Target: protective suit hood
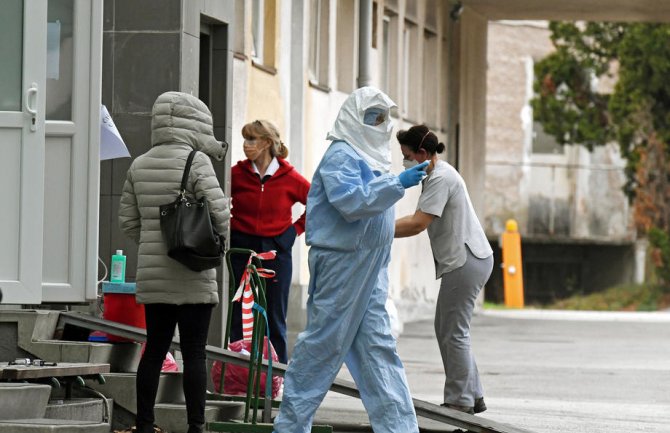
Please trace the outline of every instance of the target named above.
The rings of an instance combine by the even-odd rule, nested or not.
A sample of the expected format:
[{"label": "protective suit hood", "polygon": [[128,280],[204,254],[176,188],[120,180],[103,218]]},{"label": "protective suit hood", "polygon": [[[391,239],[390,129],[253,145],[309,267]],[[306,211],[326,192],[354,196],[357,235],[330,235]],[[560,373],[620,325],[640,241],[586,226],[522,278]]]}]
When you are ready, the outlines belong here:
[{"label": "protective suit hood", "polygon": [[[327,136],[327,140],[342,140],[348,143],[368,164],[372,169],[385,173],[389,172],[391,167],[391,138],[393,126],[390,117],[390,108],[397,106],[388,96],[378,89],[369,86],[357,89],[346,99],[342,106],[332,129]],[[377,125],[365,124],[363,119],[367,119],[366,112],[371,109],[377,109],[385,114],[383,122]]]}]

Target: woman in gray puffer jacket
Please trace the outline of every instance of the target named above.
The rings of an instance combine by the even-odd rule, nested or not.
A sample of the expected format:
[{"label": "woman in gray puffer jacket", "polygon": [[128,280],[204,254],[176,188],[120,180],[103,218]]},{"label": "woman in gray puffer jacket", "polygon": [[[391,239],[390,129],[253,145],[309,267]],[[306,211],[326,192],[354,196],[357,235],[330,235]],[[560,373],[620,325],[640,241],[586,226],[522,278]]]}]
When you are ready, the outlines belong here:
[{"label": "woman in gray puffer jacket", "polygon": [[119,207],[119,221],[122,231],[139,244],[136,301],[145,305],[147,332],[147,344],[137,371],[137,412],[136,423],[138,432],[154,432],[154,406],[161,367],[178,324],[184,365],[183,382],[189,428],[188,433],[203,432],[207,376],[205,360],[205,348],[212,308],[218,302],[216,269],[196,272],[167,256],[167,250],[160,228],[159,206],[174,201],[179,192],[182,175],[188,155],[193,149],[198,150],[192,163],[186,190],[190,198],[206,198],[214,226],[218,233],[227,233],[230,216],[228,201],[219,185],[210,158],[222,161],[227,148],[214,138],[211,113],[206,105],[194,96],[178,92],[167,92],[157,97],[152,110],[152,148],[134,160],[128,171]]}]

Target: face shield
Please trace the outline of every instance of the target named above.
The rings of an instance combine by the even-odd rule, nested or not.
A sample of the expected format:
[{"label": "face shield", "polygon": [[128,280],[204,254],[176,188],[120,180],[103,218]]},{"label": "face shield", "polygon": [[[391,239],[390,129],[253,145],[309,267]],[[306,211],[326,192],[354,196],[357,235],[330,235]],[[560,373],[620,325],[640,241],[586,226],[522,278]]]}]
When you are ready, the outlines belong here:
[{"label": "face shield", "polygon": [[363,118],[363,124],[370,126],[377,126],[385,122],[388,115],[388,111],[378,107],[372,107],[365,110]]}]

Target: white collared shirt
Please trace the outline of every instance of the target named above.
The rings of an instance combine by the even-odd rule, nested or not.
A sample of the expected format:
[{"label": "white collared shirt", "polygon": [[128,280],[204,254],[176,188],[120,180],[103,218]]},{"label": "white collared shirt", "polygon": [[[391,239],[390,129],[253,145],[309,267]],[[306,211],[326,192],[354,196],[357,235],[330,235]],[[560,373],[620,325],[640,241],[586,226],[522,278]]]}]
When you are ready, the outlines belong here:
[{"label": "white collared shirt", "polygon": [[[273,158],[271,162],[268,166],[264,175],[263,178],[266,177],[274,175],[280,167],[279,163],[276,157],[273,157]],[[255,162],[252,161],[252,166],[254,170],[255,173],[259,175],[259,177],[261,177],[260,173],[255,163]]]}]

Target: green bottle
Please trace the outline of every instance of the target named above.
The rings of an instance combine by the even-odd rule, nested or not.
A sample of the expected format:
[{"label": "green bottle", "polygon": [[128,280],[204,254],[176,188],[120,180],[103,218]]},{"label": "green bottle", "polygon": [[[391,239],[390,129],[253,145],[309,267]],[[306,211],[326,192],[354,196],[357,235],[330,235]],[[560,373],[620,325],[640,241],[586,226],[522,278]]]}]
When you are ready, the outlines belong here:
[{"label": "green bottle", "polygon": [[122,250],[116,250],[116,254],[112,256],[111,264],[110,281],[112,283],[125,283],[126,256],[124,255]]}]

